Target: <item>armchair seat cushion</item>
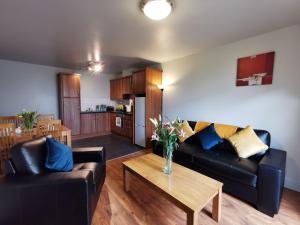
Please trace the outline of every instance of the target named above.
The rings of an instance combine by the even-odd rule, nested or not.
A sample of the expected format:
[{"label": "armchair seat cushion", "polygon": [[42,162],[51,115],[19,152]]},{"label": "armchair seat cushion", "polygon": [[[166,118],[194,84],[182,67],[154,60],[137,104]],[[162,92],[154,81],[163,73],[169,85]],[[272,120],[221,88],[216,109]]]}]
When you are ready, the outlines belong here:
[{"label": "armchair seat cushion", "polygon": [[217,174],[221,174],[228,179],[233,181],[254,187],[256,187],[257,182],[257,178],[258,164],[254,160],[239,158],[233,153],[225,150],[217,150],[206,152],[200,150],[199,152],[194,155],[194,163],[196,167],[203,167],[209,170],[213,173]]},{"label": "armchair seat cushion", "polygon": [[90,162],[88,163],[82,163],[74,164],[73,171],[76,171],[87,170],[92,172],[93,182],[97,188],[101,182],[102,178],[105,177],[105,164],[101,164],[94,162]]}]

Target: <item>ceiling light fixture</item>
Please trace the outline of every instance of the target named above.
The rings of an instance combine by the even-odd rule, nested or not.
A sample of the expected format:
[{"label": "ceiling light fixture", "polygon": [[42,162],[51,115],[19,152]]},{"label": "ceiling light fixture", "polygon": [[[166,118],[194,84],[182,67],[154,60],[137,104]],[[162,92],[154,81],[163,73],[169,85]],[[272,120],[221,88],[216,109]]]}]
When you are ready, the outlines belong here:
[{"label": "ceiling light fixture", "polygon": [[95,72],[100,72],[102,71],[104,66],[103,62],[95,62],[91,61],[88,63],[88,67],[87,67],[89,71],[93,72],[97,73]]},{"label": "ceiling light fixture", "polygon": [[174,1],[172,0],[142,0],[140,4],[141,9],[147,17],[153,20],[161,20],[169,16],[172,11],[174,5]]}]

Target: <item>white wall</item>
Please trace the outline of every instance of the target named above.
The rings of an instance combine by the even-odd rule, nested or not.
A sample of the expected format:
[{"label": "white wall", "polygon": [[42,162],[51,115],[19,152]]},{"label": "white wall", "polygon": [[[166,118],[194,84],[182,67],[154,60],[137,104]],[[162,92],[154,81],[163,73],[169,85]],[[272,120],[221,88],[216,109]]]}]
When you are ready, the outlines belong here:
[{"label": "white wall", "polygon": [[88,73],[83,73],[81,77],[81,108],[83,112],[89,108],[90,108],[95,110],[95,106],[98,105],[102,104],[111,105],[115,105],[115,103],[114,102],[110,100],[110,79],[116,78],[115,77],[115,75],[103,74],[92,75]]},{"label": "white wall", "polygon": [[[255,128],[269,130],[272,136],[272,147],[287,150],[286,186],[293,189],[300,191],[300,94],[300,25],[297,25],[230,44],[212,49],[204,53],[190,56],[162,64],[164,75],[164,82],[169,84],[164,93],[164,115],[173,118],[179,115],[181,119],[211,121],[242,126],[251,125]],[[274,70],[273,85],[245,87],[236,87],[235,82],[237,66],[237,58],[270,51],[276,51]]]},{"label": "white wall", "polygon": [[11,115],[15,115],[21,112],[22,109],[32,110],[36,110],[40,113],[51,113],[58,115],[57,79],[56,76],[57,73],[65,70],[58,68],[10,61],[0,60],[0,116]]},{"label": "white wall", "polygon": [[[58,99],[57,76],[59,72],[79,73],[82,71],[72,71],[68,69],[45,66],[25,63],[12,61],[0,60],[0,116],[13,115],[20,113],[22,109],[35,110],[42,114],[47,114],[52,113],[58,116]],[[106,74],[92,75],[86,73],[82,73],[81,80],[81,98],[82,110],[84,110],[88,107],[93,107],[97,104],[106,104],[110,103],[109,96],[109,79],[115,76]]]}]

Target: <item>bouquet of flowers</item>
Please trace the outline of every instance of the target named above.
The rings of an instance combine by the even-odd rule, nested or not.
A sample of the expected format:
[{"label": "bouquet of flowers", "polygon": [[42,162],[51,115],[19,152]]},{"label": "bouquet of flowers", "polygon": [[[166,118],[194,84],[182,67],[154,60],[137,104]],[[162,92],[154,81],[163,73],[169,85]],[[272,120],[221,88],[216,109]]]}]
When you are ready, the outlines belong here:
[{"label": "bouquet of flowers", "polygon": [[28,131],[32,131],[34,125],[39,114],[38,115],[37,111],[29,111],[23,110],[22,113],[21,113],[17,115],[22,121],[24,126]]},{"label": "bouquet of flowers", "polygon": [[157,143],[157,144],[161,144],[163,147],[163,151],[166,162],[164,170],[165,173],[170,174],[171,174],[172,170],[171,163],[172,165],[172,159],[173,153],[178,147],[178,143],[179,137],[184,137],[185,135],[184,131],[182,129],[182,124],[181,120],[177,117],[175,120],[171,121],[163,122],[162,119],[161,115],[159,115],[159,119],[154,118],[150,118],[150,120],[154,126],[155,128],[151,139],[158,142]]}]

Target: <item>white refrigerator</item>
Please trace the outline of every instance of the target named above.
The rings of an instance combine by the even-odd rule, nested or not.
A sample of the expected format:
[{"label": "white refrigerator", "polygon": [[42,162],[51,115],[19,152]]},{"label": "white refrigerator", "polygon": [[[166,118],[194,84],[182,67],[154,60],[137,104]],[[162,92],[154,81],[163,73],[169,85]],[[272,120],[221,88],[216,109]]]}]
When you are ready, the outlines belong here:
[{"label": "white refrigerator", "polygon": [[135,139],[135,144],[144,147],[146,147],[145,127],[145,97],[135,97]]}]

